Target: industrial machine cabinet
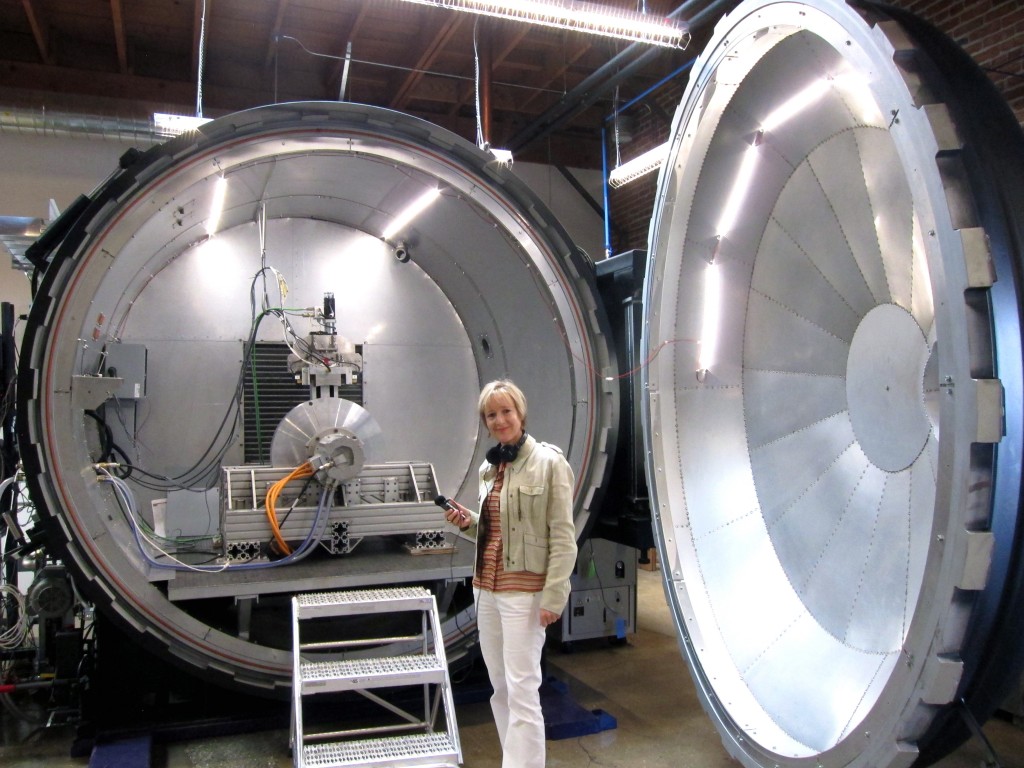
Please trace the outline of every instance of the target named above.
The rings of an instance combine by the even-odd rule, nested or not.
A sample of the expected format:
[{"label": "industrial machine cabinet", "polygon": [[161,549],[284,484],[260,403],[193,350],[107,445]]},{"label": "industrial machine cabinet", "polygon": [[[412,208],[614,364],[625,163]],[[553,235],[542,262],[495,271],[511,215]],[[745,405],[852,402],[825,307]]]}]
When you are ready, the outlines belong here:
[{"label": "industrial machine cabinet", "polygon": [[571,592],[560,622],[561,632],[560,639],[564,649],[569,650],[573,641],[603,637],[624,642],[628,634],[636,631],[637,551],[632,547],[602,539],[592,538],[580,543],[575,570],[571,578]]}]

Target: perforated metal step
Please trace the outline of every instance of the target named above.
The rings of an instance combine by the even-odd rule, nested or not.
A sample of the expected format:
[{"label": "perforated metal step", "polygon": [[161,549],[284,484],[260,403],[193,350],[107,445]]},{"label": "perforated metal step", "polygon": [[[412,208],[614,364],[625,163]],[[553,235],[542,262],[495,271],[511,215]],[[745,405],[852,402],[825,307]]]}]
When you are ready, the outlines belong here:
[{"label": "perforated metal step", "polygon": [[[430,591],[421,587],[398,587],[393,588],[299,594],[292,597],[293,677],[291,739],[295,768],[330,766],[386,766],[390,768],[458,768],[462,758],[451,687],[436,600]],[[333,694],[353,691],[391,712],[384,722],[371,727],[346,728],[307,734],[303,731],[303,698],[321,694]],[[400,636],[334,640],[320,638],[315,642],[302,643],[302,620],[399,612],[419,612],[420,633]],[[414,714],[406,705],[387,700],[370,689],[416,685],[422,688],[422,715]],[[379,655],[338,659],[339,653],[357,649]],[[410,644],[419,648],[419,653],[409,651]],[[393,715],[398,714],[403,722],[395,723]]]},{"label": "perforated metal step", "polygon": [[443,684],[446,680],[446,668],[436,657],[427,655],[404,655],[388,657],[316,662],[305,662],[300,665],[302,693],[309,693],[420,684]]},{"label": "perforated metal step", "polygon": [[405,610],[422,610],[432,605],[433,595],[423,587],[397,587],[397,588],[308,593],[296,595],[296,608],[299,619],[373,613],[384,613]]},{"label": "perforated metal step", "polygon": [[443,768],[458,766],[458,750],[447,732],[411,735],[353,741],[306,745],[304,749],[304,765],[318,768],[333,768],[339,766],[390,766],[394,765]]}]

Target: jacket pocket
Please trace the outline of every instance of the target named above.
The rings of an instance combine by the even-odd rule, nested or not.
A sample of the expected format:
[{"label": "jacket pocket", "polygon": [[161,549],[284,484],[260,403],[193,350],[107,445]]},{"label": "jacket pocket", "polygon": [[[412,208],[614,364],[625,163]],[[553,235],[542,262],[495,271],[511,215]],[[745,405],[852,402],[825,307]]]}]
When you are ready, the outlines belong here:
[{"label": "jacket pocket", "polygon": [[528,533],[524,535],[524,560],[525,570],[533,573],[542,574],[546,573],[548,561],[548,538]]},{"label": "jacket pocket", "polygon": [[545,506],[547,502],[546,485],[520,485],[518,491],[519,518],[536,522],[546,522],[546,511]]}]

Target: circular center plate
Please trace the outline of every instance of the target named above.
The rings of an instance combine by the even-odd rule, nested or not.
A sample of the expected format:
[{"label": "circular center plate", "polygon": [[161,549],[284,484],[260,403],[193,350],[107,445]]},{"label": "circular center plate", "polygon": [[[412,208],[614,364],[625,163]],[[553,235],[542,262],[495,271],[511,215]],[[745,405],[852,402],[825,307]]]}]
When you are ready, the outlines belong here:
[{"label": "circular center plate", "polygon": [[875,466],[889,472],[898,472],[910,466],[923,450],[932,428],[925,407],[923,384],[929,349],[924,333],[911,314],[901,307],[891,303],[877,306],[865,315],[857,329],[850,347],[847,366],[846,391],[852,426],[863,451]]},{"label": "circular center plate", "polygon": [[354,402],[340,398],[320,398],[297,405],[289,412],[277,427],[271,446],[271,463],[277,467],[297,467],[312,457],[318,440],[328,439],[339,433],[355,435],[362,444],[363,453],[368,463],[373,461],[375,439],[381,435],[381,429],[370,413]]}]

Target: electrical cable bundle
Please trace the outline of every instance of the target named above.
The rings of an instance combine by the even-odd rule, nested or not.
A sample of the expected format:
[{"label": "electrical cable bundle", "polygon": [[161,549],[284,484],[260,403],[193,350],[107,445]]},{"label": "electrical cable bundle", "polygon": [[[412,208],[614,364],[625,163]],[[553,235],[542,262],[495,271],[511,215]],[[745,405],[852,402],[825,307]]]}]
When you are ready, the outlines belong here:
[{"label": "electrical cable bundle", "polygon": [[275,509],[277,500],[284,487],[293,479],[308,478],[314,474],[313,469],[309,462],[305,462],[283,478],[271,485],[266,494],[266,514],[276,543],[282,555],[290,555],[292,550],[283,538],[277,518]]},{"label": "electrical cable bundle", "polygon": [[[23,645],[30,631],[30,623],[26,609],[25,598],[15,586],[8,584],[0,584],[0,619],[6,618],[6,621],[0,621],[0,625],[5,625],[6,629],[0,632],[0,649],[9,650],[17,649]],[[15,611],[10,610],[10,606],[14,607]]]},{"label": "electrical cable bundle", "polygon": [[[164,550],[155,539],[147,534],[142,523],[132,491],[124,480],[114,475],[103,465],[93,465],[100,474],[98,480],[113,486],[115,495],[125,514],[140,553],[149,565],[155,568],[180,571],[213,572],[244,569],[265,569],[293,563],[305,558],[321,540],[329,518],[333,489],[325,486],[321,494],[314,519],[309,532],[298,548],[282,559],[268,562],[225,563],[218,565],[196,565],[183,562]],[[162,562],[151,555],[146,545],[150,547],[170,562]]]},{"label": "electrical cable bundle", "polygon": [[[299,337],[289,322],[288,315],[309,312],[305,309],[284,307],[287,288],[284,278],[278,270],[265,264],[266,259],[250,283],[251,328],[243,348],[243,357],[234,389],[223,417],[212,439],[198,459],[184,471],[172,476],[154,473],[128,461],[123,452],[111,440],[109,450],[113,453],[121,453],[128,473],[135,472],[133,479],[139,486],[156,491],[166,491],[172,489],[191,489],[197,485],[211,488],[224,456],[231,447],[241,419],[241,402],[244,390],[245,370],[252,366],[259,328],[263,319],[270,315],[281,321],[285,344],[297,358],[313,364],[329,366],[329,361],[322,359],[308,341]],[[279,306],[271,306],[267,286],[267,273],[276,279],[280,301]],[[89,414],[100,424],[102,445],[105,440],[105,426],[102,416],[94,412]],[[257,285],[262,277],[263,283],[261,309],[257,311]]]}]

